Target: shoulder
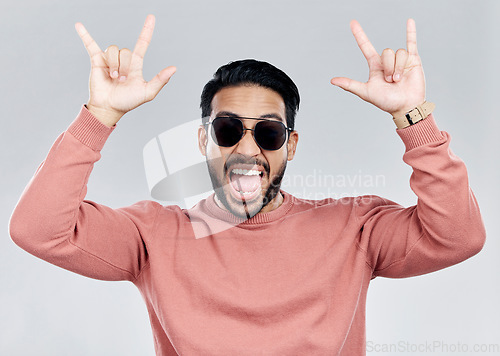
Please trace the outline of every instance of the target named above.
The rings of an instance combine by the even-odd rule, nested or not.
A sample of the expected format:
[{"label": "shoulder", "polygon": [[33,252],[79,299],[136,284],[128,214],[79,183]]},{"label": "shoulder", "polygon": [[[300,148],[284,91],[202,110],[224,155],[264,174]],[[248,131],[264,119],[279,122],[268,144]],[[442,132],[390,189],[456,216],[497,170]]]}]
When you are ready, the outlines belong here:
[{"label": "shoulder", "polygon": [[116,210],[126,215],[135,221],[150,224],[155,222],[161,214],[163,220],[166,217],[170,219],[175,219],[179,216],[185,216],[184,212],[179,206],[175,205],[163,205],[155,201],[149,200],[143,200],[135,203],[135,204],[117,209]]},{"label": "shoulder", "polygon": [[401,206],[396,203],[382,197],[374,195],[364,195],[360,196],[353,196],[338,198],[327,198],[315,200],[313,199],[307,199],[291,196],[293,203],[293,210],[297,212],[300,211],[309,211],[319,215],[323,212],[330,214],[333,212],[337,213],[344,212],[348,214],[361,215],[369,214],[388,207],[400,208]]}]

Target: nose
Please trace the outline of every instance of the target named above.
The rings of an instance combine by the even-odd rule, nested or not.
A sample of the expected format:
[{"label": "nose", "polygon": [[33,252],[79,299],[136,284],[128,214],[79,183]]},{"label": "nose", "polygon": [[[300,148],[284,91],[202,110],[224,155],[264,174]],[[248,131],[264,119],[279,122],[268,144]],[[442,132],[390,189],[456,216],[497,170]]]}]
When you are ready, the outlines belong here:
[{"label": "nose", "polygon": [[261,150],[260,149],[260,148],[257,144],[253,136],[252,129],[245,128],[245,131],[243,136],[239,142],[237,143],[236,152],[237,152],[243,155],[251,156],[255,156],[259,154]]}]

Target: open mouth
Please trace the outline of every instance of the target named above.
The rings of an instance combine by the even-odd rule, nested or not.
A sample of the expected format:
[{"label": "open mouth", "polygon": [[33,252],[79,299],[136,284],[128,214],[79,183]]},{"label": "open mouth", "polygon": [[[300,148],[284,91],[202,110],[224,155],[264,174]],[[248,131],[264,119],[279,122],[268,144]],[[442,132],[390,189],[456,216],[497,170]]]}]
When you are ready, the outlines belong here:
[{"label": "open mouth", "polygon": [[258,196],[261,192],[262,180],[264,175],[264,171],[255,166],[250,168],[248,167],[235,167],[231,168],[229,172],[230,190],[233,197],[237,199],[250,200]]}]

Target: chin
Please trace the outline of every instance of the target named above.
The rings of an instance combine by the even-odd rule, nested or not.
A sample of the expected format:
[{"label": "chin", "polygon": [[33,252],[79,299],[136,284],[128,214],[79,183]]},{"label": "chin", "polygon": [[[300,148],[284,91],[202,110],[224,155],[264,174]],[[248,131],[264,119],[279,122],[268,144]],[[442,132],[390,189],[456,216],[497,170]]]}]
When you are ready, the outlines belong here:
[{"label": "chin", "polygon": [[[269,166],[265,164],[257,165],[252,162],[252,165],[240,163],[241,162],[234,163],[228,168],[220,170],[207,159],[208,170],[217,199],[223,206],[228,211],[237,217],[244,219],[249,219],[259,213],[270,203],[274,200],[279,193],[281,183],[286,166],[286,160],[278,170],[277,174],[273,175],[271,180]],[[236,176],[243,174],[253,176],[250,182],[243,182],[239,185],[234,181],[240,181],[241,177],[235,179]]]}]

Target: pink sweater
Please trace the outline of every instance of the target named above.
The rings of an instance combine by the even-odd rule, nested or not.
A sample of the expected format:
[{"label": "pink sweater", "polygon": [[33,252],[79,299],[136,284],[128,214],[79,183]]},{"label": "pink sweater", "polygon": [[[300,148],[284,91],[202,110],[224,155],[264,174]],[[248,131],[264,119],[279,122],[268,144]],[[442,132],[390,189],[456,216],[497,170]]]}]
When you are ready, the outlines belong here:
[{"label": "pink sweater", "polygon": [[232,215],[216,206],[213,195],[187,211],[175,206],[164,206],[152,201],[143,201],[124,208],[114,209],[85,200],[87,180],[105,142],[111,131],[82,107],[81,112],[65,133],[58,137],[47,157],[25,190],[11,218],[10,233],[15,243],[32,254],[61,267],[89,277],[105,280],[129,280],[138,287],[146,302],[153,331],[157,355],[365,355],[365,301],[370,280],[377,276],[399,278],[427,273],[458,263],[477,253],[484,245],[485,231],[476,201],[469,187],[466,169],[462,161],[449,151],[449,134],[439,131],[432,116],[411,127],[397,131],[406,145],[404,161],[414,168],[409,184],[418,197],[418,205],[405,208],[385,199],[373,196],[315,201],[299,199],[284,192],[284,203],[273,212],[260,214],[239,224]]}]

